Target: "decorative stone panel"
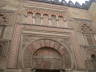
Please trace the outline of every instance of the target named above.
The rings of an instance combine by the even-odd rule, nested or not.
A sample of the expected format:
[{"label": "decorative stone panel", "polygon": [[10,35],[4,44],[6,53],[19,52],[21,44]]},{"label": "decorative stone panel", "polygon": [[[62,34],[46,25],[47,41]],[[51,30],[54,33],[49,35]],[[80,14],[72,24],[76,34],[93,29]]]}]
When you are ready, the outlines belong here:
[{"label": "decorative stone panel", "polygon": [[8,24],[8,15],[5,13],[0,13],[0,25],[4,25]]},{"label": "decorative stone panel", "polygon": [[7,59],[9,46],[10,41],[4,40],[0,40],[0,69],[2,69],[6,68],[7,64]]},{"label": "decorative stone panel", "polygon": [[67,17],[68,17],[66,13],[67,12],[62,11],[52,10],[40,8],[36,8],[32,7],[33,8],[25,8],[25,10],[22,10],[25,12],[21,14],[22,20],[21,19],[20,23],[25,24],[29,24],[36,25],[45,26],[58,27],[65,28],[63,27],[68,27],[68,22]]},{"label": "decorative stone panel", "polygon": [[[22,58],[23,63],[23,67],[26,68],[42,68],[40,69],[45,68],[45,65],[43,66],[39,66],[42,65],[44,64],[42,63],[46,64],[46,63],[43,62],[47,60],[49,62],[53,62],[51,63],[47,63],[50,64],[51,64],[51,66],[49,65],[49,68],[47,64],[47,66],[46,68],[49,69],[54,69],[54,68],[58,69],[59,67],[59,69],[64,68],[71,68],[71,57],[69,52],[66,47],[63,47],[65,46],[61,44],[57,41],[49,39],[38,39],[34,41],[28,44],[30,45],[26,46],[26,48],[23,48],[23,57],[22,55],[23,60]],[[58,51],[56,52],[60,53],[61,57],[61,61],[62,62],[61,65],[57,65],[61,63],[60,62],[58,64],[58,60],[59,62],[60,60],[57,59],[57,62],[54,57],[53,59],[51,58],[46,59],[48,58],[41,59],[43,58],[35,58],[38,60],[33,60],[35,59],[34,56],[34,55],[38,50],[43,48],[44,46],[46,50],[44,51],[47,52],[47,48],[46,48],[47,46],[49,50],[50,49],[53,48],[51,49]],[[34,61],[38,61],[36,63],[36,65]],[[51,53],[51,51],[48,52]],[[52,53],[54,53],[53,51]],[[59,55],[58,57],[60,57]],[[40,64],[37,64],[38,63]]]}]

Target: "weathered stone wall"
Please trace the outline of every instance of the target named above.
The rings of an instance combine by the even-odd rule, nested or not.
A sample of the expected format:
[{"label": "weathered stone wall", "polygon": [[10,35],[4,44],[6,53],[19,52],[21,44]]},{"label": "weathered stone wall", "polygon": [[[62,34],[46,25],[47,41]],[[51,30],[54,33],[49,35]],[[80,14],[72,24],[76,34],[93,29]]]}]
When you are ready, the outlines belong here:
[{"label": "weathered stone wall", "polygon": [[[96,11],[95,7],[94,9],[95,3],[93,4],[89,10],[78,9],[76,8],[71,8],[69,7],[56,5],[44,3],[35,2],[24,0],[3,0],[5,1],[1,1],[1,5],[0,6],[1,10],[0,10],[3,14],[8,16],[8,26],[6,26],[3,37],[2,39],[9,40],[10,40],[10,46],[8,50],[8,55],[6,61],[6,65],[4,65],[4,68],[13,68],[11,69],[5,70],[5,72],[22,72],[22,70],[21,69],[25,67],[24,65],[24,61],[28,66],[29,68],[33,66],[28,65],[28,62],[30,65],[29,59],[30,59],[32,55],[30,55],[29,51],[41,48],[42,47],[50,47],[55,48],[61,53],[63,57],[63,62],[65,59],[64,65],[62,69],[68,70],[65,68],[72,69],[67,72],[78,72],[74,70],[85,70],[89,68],[93,69],[91,61],[91,58],[90,58],[92,54],[96,55],[95,50],[96,49],[90,47],[87,40],[83,36],[82,31],[82,27],[85,23],[90,28],[93,35],[95,38],[95,28],[94,30],[95,22],[95,9]],[[30,72],[31,70],[25,68],[24,72]],[[32,50],[28,50],[28,52],[24,52],[24,48],[27,51],[27,47],[28,48]],[[58,45],[57,41],[62,45]],[[56,41],[56,42],[52,42],[49,40],[55,41]],[[63,49],[65,53],[63,55]],[[69,65],[69,68],[65,66]],[[34,41],[39,41],[35,43],[34,42]],[[27,57],[24,57],[24,55],[27,56]],[[94,39],[94,43],[95,45],[95,41]],[[1,17],[0,20],[2,20]],[[89,66],[90,65],[90,67],[86,67]],[[2,64],[1,67],[3,66]],[[32,53],[34,52],[30,52]],[[28,59],[26,58],[28,57]],[[25,62],[24,60],[25,58]],[[87,65],[88,63],[89,65]],[[44,39],[46,40],[43,40]]]}]

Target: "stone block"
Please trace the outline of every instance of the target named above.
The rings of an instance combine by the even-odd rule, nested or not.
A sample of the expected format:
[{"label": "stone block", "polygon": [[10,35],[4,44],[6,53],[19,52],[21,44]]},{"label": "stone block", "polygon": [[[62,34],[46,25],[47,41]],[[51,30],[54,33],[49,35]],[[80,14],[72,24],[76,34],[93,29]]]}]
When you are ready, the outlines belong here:
[{"label": "stone block", "polygon": [[22,72],[22,70],[20,69],[8,69],[3,72]]}]

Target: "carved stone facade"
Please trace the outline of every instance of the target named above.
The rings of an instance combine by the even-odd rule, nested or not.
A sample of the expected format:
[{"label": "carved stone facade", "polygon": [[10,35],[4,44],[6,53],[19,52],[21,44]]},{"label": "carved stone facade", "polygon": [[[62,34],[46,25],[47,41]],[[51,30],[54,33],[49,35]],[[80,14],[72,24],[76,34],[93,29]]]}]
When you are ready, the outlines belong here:
[{"label": "carved stone facade", "polygon": [[[12,1],[10,0],[6,6],[2,6],[0,9],[0,72],[58,72],[88,72],[93,71],[95,72],[96,64],[96,48],[95,43],[96,45],[95,21],[93,21],[88,10],[79,9],[71,8],[71,6],[72,4],[70,0],[70,7],[63,6],[50,4],[39,2],[30,1],[24,0],[19,1],[19,0],[15,2],[15,0]],[[77,14],[82,13],[79,15]],[[55,0],[57,1],[59,0]]]}]

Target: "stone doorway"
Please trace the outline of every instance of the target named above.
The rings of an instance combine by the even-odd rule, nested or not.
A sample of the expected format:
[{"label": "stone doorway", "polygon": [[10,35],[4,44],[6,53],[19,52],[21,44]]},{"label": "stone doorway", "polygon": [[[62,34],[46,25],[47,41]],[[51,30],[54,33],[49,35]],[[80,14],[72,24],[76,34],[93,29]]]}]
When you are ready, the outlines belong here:
[{"label": "stone doorway", "polygon": [[67,48],[63,47],[63,45],[53,40],[48,40],[44,39],[44,41],[42,38],[41,40],[37,40],[33,42],[30,44],[29,44],[28,48],[24,48],[23,55],[21,52],[22,56],[22,64],[23,68],[27,68],[40,69],[54,69],[58,70],[58,69],[60,70],[64,68],[68,68],[67,69],[71,68],[71,57],[68,51],[67,52]]},{"label": "stone doorway", "polygon": [[[61,69],[64,66],[62,65],[62,57],[61,54],[56,50],[54,48],[51,48],[51,47],[43,47],[38,49],[37,51],[33,54],[33,57],[32,60],[33,60],[33,64],[32,64],[34,68],[36,68],[37,69],[37,71],[39,70],[41,72],[42,71],[42,72],[45,72],[47,71],[50,72],[50,71],[54,71],[54,70],[50,70],[50,69]],[[56,72],[57,70],[55,70]],[[41,69],[43,69],[41,70]],[[49,69],[47,70],[47,69]],[[40,70],[39,69],[40,69]]]},{"label": "stone doorway", "polygon": [[50,69],[36,69],[36,71],[34,72],[60,72],[60,70]]}]

